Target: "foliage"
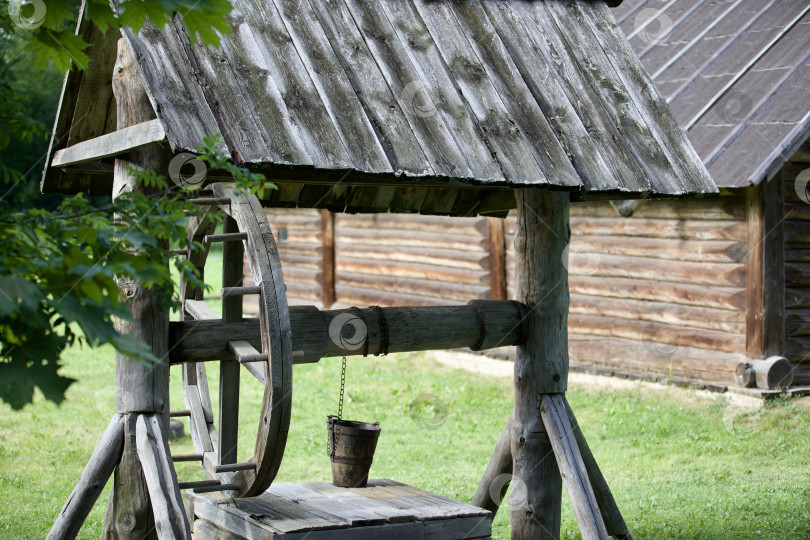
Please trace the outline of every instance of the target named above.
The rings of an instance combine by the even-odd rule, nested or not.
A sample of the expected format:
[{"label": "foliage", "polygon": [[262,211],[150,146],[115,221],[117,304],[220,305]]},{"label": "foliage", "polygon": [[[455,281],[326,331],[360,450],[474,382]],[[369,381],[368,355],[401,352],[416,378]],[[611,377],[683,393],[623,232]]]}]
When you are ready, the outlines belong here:
[{"label": "foliage", "polygon": [[[203,249],[202,245],[190,242],[186,236],[187,215],[201,210],[187,201],[188,191],[177,187],[170,188],[168,180],[154,171],[130,170],[151,195],[135,192],[123,194],[107,207],[93,208],[82,195],[66,199],[55,213],[38,210],[16,211],[0,217],[0,234],[4,239],[5,252],[0,256],[0,398],[17,410],[32,401],[35,387],[39,387],[48,399],[61,403],[67,388],[74,380],[58,375],[59,359],[66,348],[76,343],[96,347],[109,343],[120,352],[145,362],[159,362],[143,342],[116,332],[114,318],[130,319],[126,302],[119,298],[118,281],[128,279],[155,290],[164,298],[172,298],[175,286],[169,263],[185,281],[201,287],[197,272],[190,262],[167,249],[171,243],[192,251]],[[264,176],[233,165],[214,149],[221,147],[219,138],[207,137],[201,151],[201,159],[232,175],[237,189],[256,193],[276,187],[266,182]]]},{"label": "foliage", "polygon": [[[125,300],[119,298],[118,280],[131,280],[156,289],[166,298],[172,298],[171,266],[187,280],[198,282],[196,272],[184,259],[173,257],[168,249],[170,243],[194,250],[202,247],[188,244],[184,233],[188,214],[199,209],[187,203],[183,191],[153,171],[133,172],[151,195],[131,192],[100,208],[81,195],[62,200],[55,212],[36,209],[23,210],[37,190],[30,173],[40,168],[47,135],[46,122],[53,113],[58,81],[69,67],[88,68],[87,43],[75,32],[80,0],[62,2],[38,0],[7,0],[7,14],[0,14],[0,183],[6,187],[0,197],[0,232],[4,239],[0,260],[0,399],[18,410],[32,401],[36,387],[50,400],[60,403],[73,379],[59,374],[61,353],[77,344],[95,347],[110,343],[116,350],[145,362],[158,361],[144,343],[115,331],[114,318],[130,318]],[[114,10],[106,0],[87,0],[84,16],[105,32],[126,27],[136,32],[147,24],[163,25],[174,18],[185,25],[192,37],[217,46],[220,34],[229,33],[226,15],[233,9],[227,0],[113,1]],[[237,185],[255,192],[271,187],[262,176],[237,167],[213,150],[222,146],[220,141],[207,138],[201,159],[233,175]]]},{"label": "foliage", "polygon": [[[177,17],[189,32],[191,41],[201,40],[217,47],[220,35],[231,32],[226,17],[233,8],[227,0],[113,0],[116,12],[111,11],[109,0],[88,0],[85,16],[101,30],[105,32],[110,28],[129,28],[136,33],[148,23],[159,27]],[[46,68],[52,63],[58,71],[65,72],[73,65],[81,69],[88,68],[89,58],[85,50],[90,45],[74,32],[80,5],[80,1],[8,0],[8,9],[10,22],[31,33],[27,47],[34,55],[35,66]],[[7,22],[5,26],[7,32],[12,26]]]}]

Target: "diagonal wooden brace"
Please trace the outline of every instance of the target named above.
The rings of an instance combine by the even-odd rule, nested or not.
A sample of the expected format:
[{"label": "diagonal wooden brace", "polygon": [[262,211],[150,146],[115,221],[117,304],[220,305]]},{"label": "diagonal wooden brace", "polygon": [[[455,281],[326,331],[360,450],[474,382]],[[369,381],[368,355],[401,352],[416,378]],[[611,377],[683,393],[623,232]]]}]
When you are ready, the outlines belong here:
[{"label": "diagonal wooden brace", "polygon": [[[577,446],[581,453],[581,458],[587,472],[587,476],[607,532],[610,536],[619,540],[632,540],[630,533],[608,485],[594,457],[567,401],[563,398],[566,411]],[[510,484],[512,472],[511,437],[514,416],[512,413],[496,445],[495,449],[472,501],[473,505],[486,509],[496,514],[504,498],[505,493]]]}]

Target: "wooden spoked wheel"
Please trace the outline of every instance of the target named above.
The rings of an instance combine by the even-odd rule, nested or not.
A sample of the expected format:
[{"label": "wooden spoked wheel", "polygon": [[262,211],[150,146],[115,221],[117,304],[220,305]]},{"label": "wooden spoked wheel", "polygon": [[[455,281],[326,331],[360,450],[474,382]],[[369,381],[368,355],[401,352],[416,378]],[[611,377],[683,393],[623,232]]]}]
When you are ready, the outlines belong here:
[{"label": "wooden spoked wheel", "polygon": [[[201,218],[192,218],[189,227],[189,237],[206,245],[205,252],[189,254],[191,261],[202,273],[208,253],[207,247],[213,242],[223,242],[222,320],[227,323],[241,321],[243,295],[258,294],[260,307],[261,351],[257,347],[259,336],[253,341],[230,341],[228,353],[220,364],[219,416],[212,409],[204,363],[183,364],[183,383],[186,406],[190,414],[190,431],[197,455],[211,480],[187,483],[201,491],[221,491],[232,497],[247,497],[261,494],[270,486],[279,469],[289,429],[292,392],[292,363],[290,317],[277,247],[263,209],[255,196],[236,192],[232,184],[212,184],[213,198],[198,201],[210,210]],[[236,456],[239,401],[239,382],[241,367],[245,368],[265,386],[254,455],[240,463]],[[183,283],[181,287],[182,317],[186,320],[220,319],[203,301],[203,291]],[[254,276],[255,287],[242,287],[244,253]],[[211,212],[224,212],[223,234],[215,235]]]}]

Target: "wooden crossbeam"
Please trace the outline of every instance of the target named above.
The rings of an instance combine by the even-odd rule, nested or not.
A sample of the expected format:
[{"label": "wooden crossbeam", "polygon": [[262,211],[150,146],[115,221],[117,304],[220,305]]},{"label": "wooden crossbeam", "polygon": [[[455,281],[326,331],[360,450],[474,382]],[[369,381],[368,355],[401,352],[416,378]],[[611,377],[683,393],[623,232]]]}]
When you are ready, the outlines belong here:
[{"label": "wooden crossbeam", "polygon": [[[392,308],[351,310],[335,310],[321,311],[311,306],[294,306],[290,308],[293,360],[296,364],[318,362],[320,358],[364,354],[364,340],[368,338],[368,354],[379,354],[383,348],[383,334],[388,333],[387,349],[390,353],[472,347],[481,350],[497,347],[514,345],[523,342],[525,309],[512,301],[475,301],[469,305],[455,306]],[[187,301],[186,308],[197,320],[170,323],[170,363],[178,363],[216,361],[232,357],[236,353],[230,343],[246,342],[252,351],[243,345],[239,350],[242,355],[248,356],[261,349],[261,332],[259,319],[254,318],[231,322],[220,321],[203,302]]]},{"label": "wooden crossbeam", "polygon": [[82,163],[119,155],[148,145],[166,140],[166,134],[160,121],[156,119],[130,126],[111,133],[82,142],[55,152],[51,163],[52,167],[66,167]]},{"label": "wooden crossbeam", "polygon": [[233,353],[236,360],[241,363],[248,363],[266,361],[268,356],[256,350],[251,344],[246,341],[228,341],[228,349]]}]

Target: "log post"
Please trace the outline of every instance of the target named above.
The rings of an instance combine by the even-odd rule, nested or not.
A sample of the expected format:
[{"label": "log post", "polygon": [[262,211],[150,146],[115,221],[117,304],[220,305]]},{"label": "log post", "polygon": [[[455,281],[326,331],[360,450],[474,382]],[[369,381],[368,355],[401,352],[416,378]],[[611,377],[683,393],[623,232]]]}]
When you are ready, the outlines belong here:
[{"label": "log post", "polygon": [[78,482],[74,488],[70,496],[55,520],[46,540],[70,540],[75,538],[113,472],[121,457],[124,437],[123,418],[119,415],[114,415],[108,427],[88,462]]},{"label": "log post", "polygon": [[540,414],[541,399],[544,394],[564,393],[567,388],[568,360],[567,323],[569,296],[565,255],[569,240],[569,193],[538,189],[517,189],[517,226],[515,238],[516,266],[516,299],[528,309],[528,333],[525,344],[517,347],[515,366],[515,403],[512,448],[514,481],[525,485],[525,502],[511,501],[510,512],[513,539],[534,539],[559,538],[562,482],[551,444]]},{"label": "log post", "polygon": [[[133,317],[131,321],[117,320],[116,327],[120,333],[134,335],[150,345],[154,355],[163,361],[154,366],[146,366],[120,353],[116,353],[116,413],[124,416],[124,445],[121,461],[116,469],[114,483],[103,532],[103,538],[157,538],[154,517],[136,442],[136,424],[139,414],[158,414],[168,424],[169,400],[169,378],[168,345],[169,312],[162,306],[162,299],[155,291],[128,280],[119,280],[120,292],[126,299]],[[154,112],[145,90],[133,56],[126,41],[122,38],[118,43],[118,55],[114,70],[112,85],[117,104],[117,130],[154,119]],[[124,158],[116,158],[114,168],[113,199],[127,192],[143,190],[128,169],[144,169],[165,170],[167,153],[162,146],[152,145],[133,151]]]},{"label": "log post", "polygon": [[514,412],[509,418],[496,445],[495,449],[481,481],[473,498],[471,504],[489,511],[495,516],[511,482],[512,466],[511,441],[514,419]]},{"label": "log post", "polygon": [[322,266],[321,279],[323,308],[327,309],[333,305],[336,301],[335,278],[336,269],[335,250],[335,218],[332,212],[325,209],[321,211],[322,237]]},{"label": "log post", "polygon": [[504,219],[499,218],[487,217],[489,265],[490,285],[490,300],[507,300],[507,279],[505,233],[504,226]]}]

